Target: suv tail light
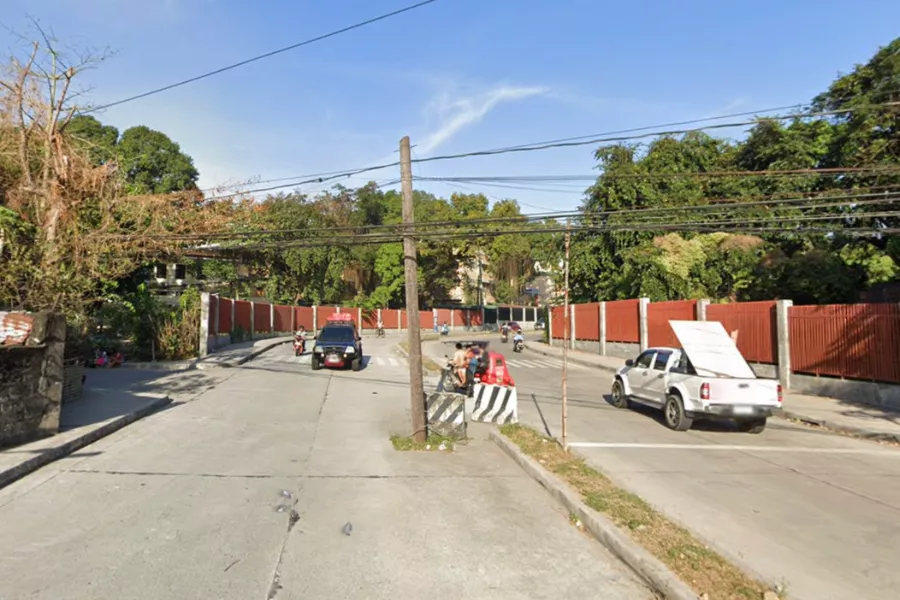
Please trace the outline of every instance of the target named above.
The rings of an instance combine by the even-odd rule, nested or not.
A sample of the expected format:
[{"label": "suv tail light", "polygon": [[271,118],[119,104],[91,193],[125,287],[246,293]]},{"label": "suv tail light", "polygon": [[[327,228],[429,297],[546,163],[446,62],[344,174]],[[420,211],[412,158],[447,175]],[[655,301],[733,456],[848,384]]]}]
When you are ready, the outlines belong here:
[{"label": "suv tail light", "polygon": [[784,403],[783,402],[783,389],[781,384],[777,384],[777,402],[780,404]]},{"label": "suv tail light", "polygon": [[710,398],[710,387],[709,383],[704,382],[701,386],[700,391],[700,396],[701,400],[708,401]]}]

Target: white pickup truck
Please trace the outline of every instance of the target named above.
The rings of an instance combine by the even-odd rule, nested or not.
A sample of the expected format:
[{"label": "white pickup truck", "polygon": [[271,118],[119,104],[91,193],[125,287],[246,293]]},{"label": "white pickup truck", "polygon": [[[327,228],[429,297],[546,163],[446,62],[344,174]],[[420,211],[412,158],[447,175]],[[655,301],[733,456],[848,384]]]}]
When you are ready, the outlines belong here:
[{"label": "white pickup truck", "polygon": [[695,419],[726,419],[736,421],[741,432],[762,433],[768,417],[783,405],[781,385],[775,380],[757,378],[753,371],[721,324],[717,322],[683,321],[669,321],[682,348],[659,347],[646,349],[634,360],[630,360],[617,372],[612,389],[613,405],[626,409],[632,401],[663,410],[666,425],[673,430],[684,431],[689,430]]}]

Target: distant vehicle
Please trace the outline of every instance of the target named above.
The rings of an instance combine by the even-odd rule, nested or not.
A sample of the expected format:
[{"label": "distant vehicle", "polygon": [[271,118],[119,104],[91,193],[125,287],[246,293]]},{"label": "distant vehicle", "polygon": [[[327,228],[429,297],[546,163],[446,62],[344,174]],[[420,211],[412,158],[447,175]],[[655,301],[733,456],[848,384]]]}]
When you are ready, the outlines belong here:
[{"label": "distant vehicle", "polygon": [[519,323],[512,321],[511,321],[507,323],[507,327],[508,327],[510,331],[514,332],[521,331],[522,329],[521,325]]},{"label": "distant vehicle", "polygon": [[349,365],[354,371],[358,371],[362,368],[363,352],[361,337],[350,314],[339,313],[330,317],[327,322],[316,337],[311,360],[311,368],[316,371],[324,367],[345,368]]},{"label": "distant vehicle", "polygon": [[769,416],[782,406],[782,389],[777,381],[757,377],[721,324],[716,322],[670,321],[670,325],[682,347],[678,348],[659,347],[646,349],[634,360],[630,360],[617,372],[612,389],[613,404],[619,408],[628,408],[632,401],[663,410],[666,426],[677,431],[687,431],[697,419],[734,420],[742,432],[761,433],[765,428]]},{"label": "distant vehicle", "polygon": [[542,330],[546,327],[544,320],[536,320],[534,324],[534,329],[537,330]]}]

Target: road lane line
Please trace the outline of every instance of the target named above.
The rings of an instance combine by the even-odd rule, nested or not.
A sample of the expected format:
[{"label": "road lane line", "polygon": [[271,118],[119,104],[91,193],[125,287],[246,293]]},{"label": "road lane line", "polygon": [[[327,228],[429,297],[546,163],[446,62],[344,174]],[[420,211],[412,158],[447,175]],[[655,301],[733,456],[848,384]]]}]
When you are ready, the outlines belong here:
[{"label": "road lane line", "polygon": [[862,448],[826,448],[804,447],[768,446],[738,445],[696,444],[633,443],[617,443],[573,442],[568,444],[570,447],[581,448],[612,449],[646,449],[653,450],[662,449],[685,450],[717,450],[740,451],[777,452],[787,453],[792,452],[832,454],[888,455],[900,458],[900,451]]}]

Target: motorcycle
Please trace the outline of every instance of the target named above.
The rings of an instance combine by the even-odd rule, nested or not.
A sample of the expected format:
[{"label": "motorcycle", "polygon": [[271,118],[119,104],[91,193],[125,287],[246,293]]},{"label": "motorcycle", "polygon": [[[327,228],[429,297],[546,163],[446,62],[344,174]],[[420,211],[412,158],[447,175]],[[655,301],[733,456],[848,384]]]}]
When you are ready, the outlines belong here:
[{"label": "motorcycle", "polygon": [[504,331],[502,331],[501,334],[501,342],[503,343],[507,343],[508,341],[508,332]]},{"label": "motorcycle", "polygon": [[305,338],[299,337],[295,337],[293,343],[294,354],[298,357],[305,353]]},{"label": "motorcycle", "polygon": [[524,348],[524,340],[515,340],[514,342],[513,351],[516,352],[522,352]]}]

